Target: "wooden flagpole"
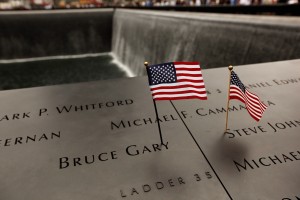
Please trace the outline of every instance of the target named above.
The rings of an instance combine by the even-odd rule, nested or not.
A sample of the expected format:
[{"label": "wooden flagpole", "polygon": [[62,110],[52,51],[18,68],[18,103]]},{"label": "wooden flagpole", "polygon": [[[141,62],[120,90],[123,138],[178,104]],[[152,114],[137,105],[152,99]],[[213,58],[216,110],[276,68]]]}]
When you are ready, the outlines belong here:
[{"label": "wooden flagpole", "polygon": [[[159,120],[157,109],[156,102],[153,98],[154,109],[155,107],[156,118],[158,126],[160,136],[161,144],[162,146],[164,144],[163,141],[161,130],[160,123],[160,118]],[[144,62],[144,64],[146,67],[147,68],[149,64],[148,62]]]},{"label": "wooden flagpole", "polygon": [[230,94],[230,87],[231,77],[231,73],[233,69],[233,66],[230,65],[228,68],[229,70],[229,78],[228,93],[227,105],[226,114],[226,125],[224,133],[226,133],[228,126],[228,112],[229,108]]}]

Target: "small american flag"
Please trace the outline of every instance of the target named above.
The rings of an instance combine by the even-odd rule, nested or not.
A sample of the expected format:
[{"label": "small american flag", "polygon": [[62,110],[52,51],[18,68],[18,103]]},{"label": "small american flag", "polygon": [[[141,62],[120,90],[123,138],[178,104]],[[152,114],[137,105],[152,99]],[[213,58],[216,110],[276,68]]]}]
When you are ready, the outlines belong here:
[{"label": "small american flag", "polygon": [[192,99],[198,98],[196,99],[207,100],[207,95],[203,79],[200,66],[198,62],[171,62],[167,63],[152,65],[147,67],[147,71],[148,75],[150,88],[152,93],[153,99],[158,100],[169,100]]},{"label": "small american flag", "polygon": [[251,117],[257,121],[259,121],[267,107],[259,98],[258,96],[248,91],[240,80],[236,73],[233,70],[231,73],[230,92],[230,99],[235,99],[239,100],[244,103],[248,112],[251,116]]}]

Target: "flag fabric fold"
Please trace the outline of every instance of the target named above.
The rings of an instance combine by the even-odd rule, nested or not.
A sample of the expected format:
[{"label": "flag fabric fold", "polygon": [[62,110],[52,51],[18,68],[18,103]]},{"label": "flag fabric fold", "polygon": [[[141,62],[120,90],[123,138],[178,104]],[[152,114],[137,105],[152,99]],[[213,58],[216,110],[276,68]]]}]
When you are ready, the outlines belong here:
[{"label": "flag fabric fold", "polygon": [[258,121],[261,119],[263,114],[267,107],[260,99],[258,96],[248,91],[240,80],[236,73],[233,71],[231,71],[230,90],[230,96],[229,94],[230,99],[235,99],[240,101],[244,103],[248,112],[252,118]]},{"label": "flag fabric fold", "polygon": [[170,63],[165,63],[147,66],[147,70],[149,82],[151,92],[154,100],[169,100],[192,99],[207,100],[207,95],[202,75],[200,66],[198,62],[168,62]]}]

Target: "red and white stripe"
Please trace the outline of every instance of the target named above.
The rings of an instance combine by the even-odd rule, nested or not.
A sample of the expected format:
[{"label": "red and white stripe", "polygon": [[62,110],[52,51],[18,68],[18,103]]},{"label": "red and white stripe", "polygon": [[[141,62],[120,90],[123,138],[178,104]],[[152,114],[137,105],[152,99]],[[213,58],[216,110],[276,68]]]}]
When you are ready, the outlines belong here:
[{"label": "red and white stripe", "polygon": [[153,97],[153,99],[158,100],[170,100],[191,99],[195,99],[195,98],[203,100],[207,100],[207,95],[202,75],[200,66],[198,62],[173,62],[176,70],[177,82],[175,83],[169,83],[154,85],[150,86]]},{"label": "red and white stripe", "polygon": [[230,99],[235,99],[239,100],[244,103],[245,103],[247,111],[252,117],[254,119],[257,121],[259,121],[267,107],[264,103],[261,102],[258,96],[250,92],[246,89],[244,94],[243,92],[238,86],[234,85],[230,85]]}]

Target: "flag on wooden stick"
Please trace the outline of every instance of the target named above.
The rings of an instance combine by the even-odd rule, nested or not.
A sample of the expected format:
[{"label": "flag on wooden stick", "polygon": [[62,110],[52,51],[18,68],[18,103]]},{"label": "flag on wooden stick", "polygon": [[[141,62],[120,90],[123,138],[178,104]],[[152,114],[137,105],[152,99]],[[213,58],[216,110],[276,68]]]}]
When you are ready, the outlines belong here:
[{"label": "flag on wooden stick", "polygon": [[230,89],[229,98],[232,99],[236,99],[244,103],[248,112],[251,116],[251,117],[257,121],[261,119],[263,114],[267,107],[260,99],[258,96],[248,91],[240,80],[236,73],[233,71],[231,71]]},{"label": "flag on wooden stick", "polygon": [[153,100],[156,116],[158,122],[158,126],[161,142],[163,144],[163,140],[157,111],[156,100],[170,100],[171,103],[175,109],[175,107],[171,100],[190,99],[194,99],[207,100],[207,95],[203,79],[200,66],[198,62],[172,62],[152,65],[148,65],[148,62],[143,63],[145,64],[148,76],[150,88],[152,94]]}]

